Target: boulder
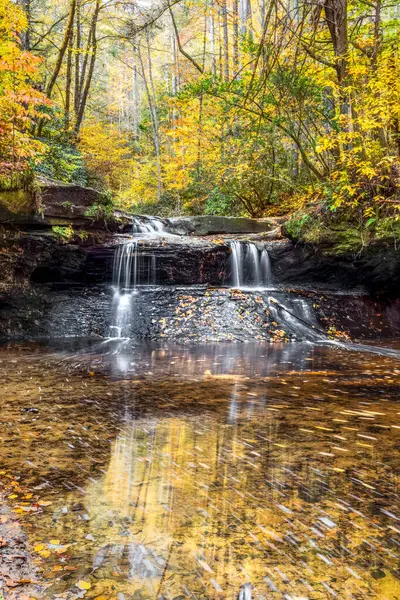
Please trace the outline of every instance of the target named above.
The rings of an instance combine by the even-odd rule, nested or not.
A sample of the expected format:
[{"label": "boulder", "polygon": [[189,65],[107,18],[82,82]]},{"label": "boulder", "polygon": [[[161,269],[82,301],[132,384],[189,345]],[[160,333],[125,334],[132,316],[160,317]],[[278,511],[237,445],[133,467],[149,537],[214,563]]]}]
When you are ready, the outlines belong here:
[{"label": "boulder", "polygon": [[92,188],[85,187],[75,184],[64,183],[43,178],[39,179],[40,190],[39,195],[40,208],[45,218],[64,218],[72,221],[85,217],[88,210],[95,204],[101,203],[102,198],[100,192]]},{"label": "boulder", "polygon": [[176,217],[167,219],[171,229],[175,232],[182,235],[191,235],[204,236],[216,234],[249,234],[267,232],[277,225],[272,219],[256,219],[241,217],[237,217],[211,216],[181,217]]}]

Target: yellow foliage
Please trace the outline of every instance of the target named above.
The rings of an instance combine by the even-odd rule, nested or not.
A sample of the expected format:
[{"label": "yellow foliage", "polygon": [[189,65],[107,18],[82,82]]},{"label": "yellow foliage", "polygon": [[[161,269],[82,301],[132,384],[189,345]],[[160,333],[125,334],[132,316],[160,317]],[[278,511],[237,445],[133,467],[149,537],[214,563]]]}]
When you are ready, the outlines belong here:
[{"label": "yellow foliage", "polygon": [[79,140],[79,147],[86,162],[88,169],[95,177],[104,182],[107,187],[116,192],[120,192],[128,187],[132,172],[135,164],[133,156],[128,144],[129,141],[127,135],[119,132],[117,126],[104,124],[98,121],[90,120],[81,129]]},{"label": "yellow foliage", "polygon": [[30,53],[22,50],[20,44],[19,36],[27,26],[27,20],[23,9],[17,4],[9,0],[0,0],[0,161],[9,162],[24,161],[35,158],[45,148],[43,144],[33,139],[29,132],[32,126],[32,121],[40,115],[39,108],[44,104],[49,104],[48,99],[40,92],[32,87],[32,83],[37,75],[37,70],[41,60]]}]

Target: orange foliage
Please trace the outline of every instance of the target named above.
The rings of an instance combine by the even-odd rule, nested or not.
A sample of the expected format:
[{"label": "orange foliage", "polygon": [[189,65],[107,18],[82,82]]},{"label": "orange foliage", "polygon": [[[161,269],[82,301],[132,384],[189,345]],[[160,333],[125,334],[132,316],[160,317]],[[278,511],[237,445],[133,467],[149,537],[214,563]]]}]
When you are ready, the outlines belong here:
[{"label": "orange foliage", "polygon": [[33,139],[30,133],[33,122],[39,115],[38,107],[50,103],[44,94],[34,88],[33,84],[41,59],[22,49],[19,37],[27,25],[24,11],[10,0],[0,0],[0,162],[24,163],[29,159],[34,159],[43,148],[43,144]]}]

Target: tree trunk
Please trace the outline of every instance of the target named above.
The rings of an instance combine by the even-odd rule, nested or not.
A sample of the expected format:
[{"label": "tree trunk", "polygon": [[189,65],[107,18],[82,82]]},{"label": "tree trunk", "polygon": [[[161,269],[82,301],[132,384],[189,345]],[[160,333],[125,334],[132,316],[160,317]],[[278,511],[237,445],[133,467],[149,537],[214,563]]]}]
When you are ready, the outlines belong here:
[{"label": "tree trunk", "polygon": [[86,73],[89,60],[89,56],[91,52],[92,36],[92,27],[91,25],[89,32],[87,41],[86,46],[84,58],[79,79],[79,86],[77,94],[76,105],[77,103],[76,118],[78,114],[83,91],[84,83],[86,79]]},{"label": "tree trunk", "polygon": [[260,9],[260,25],[262,29],[264,26],[265,17],[266,11],[265,0],[260,0],[259,11]]},{"label": "tree trunk", "polygon": [[336,71],[339,85],[342,89],[346,85],[348,76],[348,37],[347,14],[347,0],[325,0],[325,15],[326,21],[330,35],[336,61]]},{"label": "tree trunk", "polygon": [[376,72],[377,64],[377,60],[381,43],[382,32],[381,31],[381,0],[376,0],[375,12],[374,19],[374,45],[371,59],[372,69]]},{"label": "tree trunk", "polygon": [[[143,80],[145,88],[151,120],[153,135],[153,140],[156,157],[157,173],[157,198],[159,202],[161,198],[162,189],[161,166],[160,146],[159,139],[157,108],[152,101],[156,99],[153,94],[152,85],[147,79],[140,47],[140,44],[138,47],[138,55],[141,67]],[[147,51],[149,63],[149,79],[152,80],[151,60],[149,46],[148,45]]]},{"label": "tree trunk", "polygon": [[223,37],[223,44],[224,66],[224,77],[225,81],[229,81],[229,39],[228,28],[227,5],[227,0],[223,0],[221,5],[222,9],[222,15]]},{"label": "tree trunk", "polygon": [[66,131],[69,127],[70,119],[71,93],[72,73],[72,55],[73,33],[72,29],[69,41],[67,56],[66,86],[65,89],[65,100],[64,123],[64,127]]},{"label": "tree trunk", "polygon": [[57,60],[53,72],[49,81],[46,87],[46,95],[50,98],[55,84],[60,71],[64,56],[68,46],[72,31],[75,13],[76,4],[76,0],[70,0],[70,4],[67,24],[65,29],[63,41],[58,53]]},{"label": "tree trunk", "polygon": [[137,70],[137,66],[135,63],[133,67],[132,82],[132,102],[133,124],[133,134],[136,141],[139,137],[139,132],[138,125],[139,121],[138,108],[138,83]]},{"label": "tree trunk", "polygon": [[[81,126],[92,80],[96,58],[97,46],[96,31],[98,18],[100,10],[100,0],[96,0],[96,5],[92,19],[90,36],[91,38],[91,53],[88,74],[83,88],[82,97],[80,100],[78,112],[75,127],[75,133],[78,134]],[[82,80],[82,86],[83,84],[83,78]]]},{"label": "tree trunk", "polygon": [[234,75],[236,75],[239,69],[239,48],[238,44],[239,40],[239,0],[233,0],[233,67]]},{"label": "tree trunk", "polygon": [[215,9],[213,0],[211,0],[210,5],[210,14],[209,19],[210,23],[209,27],[210,37],[211,64],[211,72],[214,77],[216,74],[216,63],[215,32],[215,26],[214,11]]},{"label": "tree trunk", "polygon": [[74,95],[74,110],[76,117],[79,110],[80,86],[81,66],[81,11],[80,0],[77,0],[76,11],[76,36],[75,53],[76,51],[75,60],[75,72]]},{"label": "tree trunk", "polygon": [[21,40],[22,48],[28,52],[31,48],[31,42],[30,38],[31,34],[31,0],[20,0],[19,4],[20,4],[24,11],[26,15],[27,21],[27,26],[26,30],[22,33]]},{"label": "tree trunk", "polygon": [[245,13],[246,24],[247,26],[248,35],[249,35],[251,39],[253,35],[253,32],[252,9],[251,0],[246,0],[245,3],[246,12]]}]

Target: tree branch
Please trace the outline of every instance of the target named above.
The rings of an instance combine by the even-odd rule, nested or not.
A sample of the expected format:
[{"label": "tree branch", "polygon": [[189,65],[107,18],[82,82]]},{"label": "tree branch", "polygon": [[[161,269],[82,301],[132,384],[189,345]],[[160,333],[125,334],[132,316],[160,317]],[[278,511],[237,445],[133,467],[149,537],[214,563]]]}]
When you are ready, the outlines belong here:
[{"label": "tree branch", "polygon": [[204,72],[203,68],[198,64],[196,60],[187,53],[183,48],[180,39],[179,34],[173,13],[171,6],[169,4],[169,10],[171,17],[174,30],[179,50],[183,56],[188,59],[201,74],[205,73]]}]

